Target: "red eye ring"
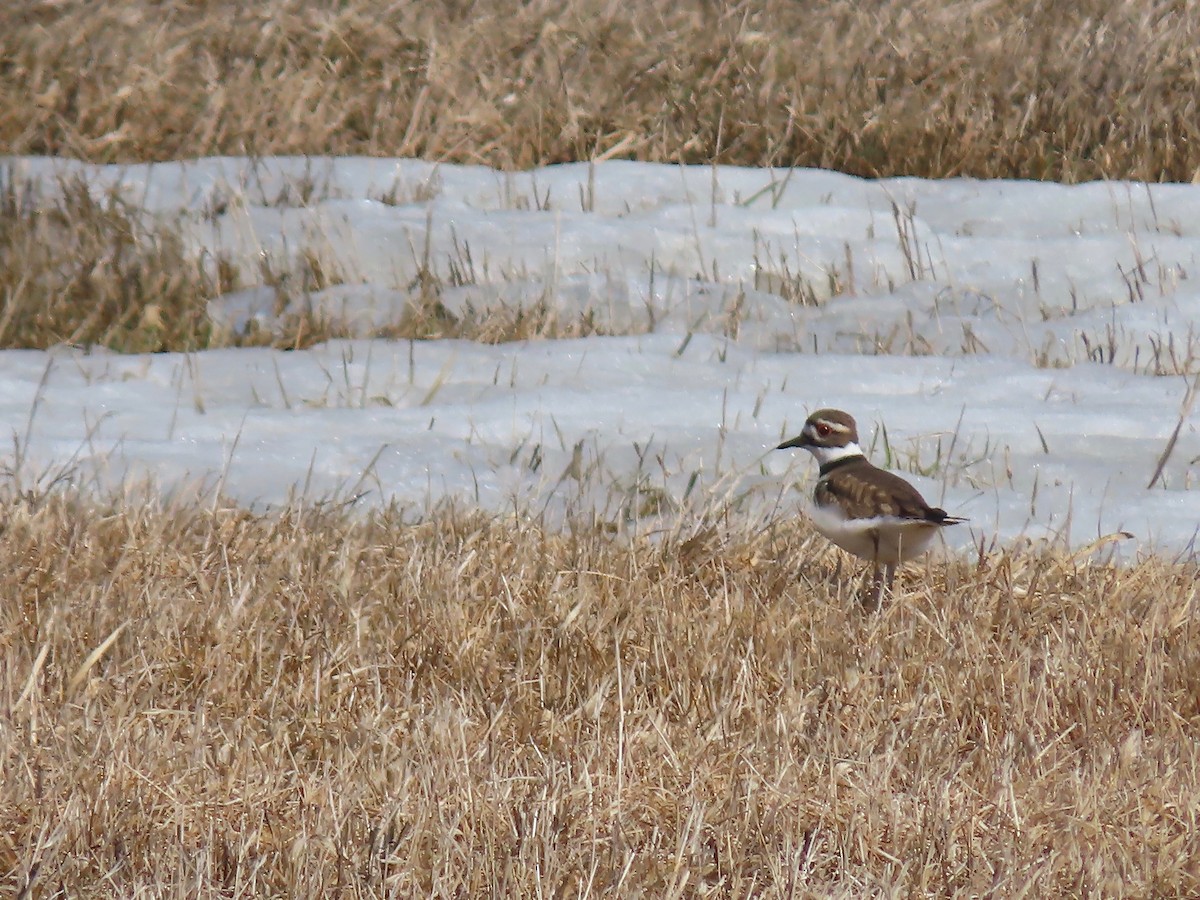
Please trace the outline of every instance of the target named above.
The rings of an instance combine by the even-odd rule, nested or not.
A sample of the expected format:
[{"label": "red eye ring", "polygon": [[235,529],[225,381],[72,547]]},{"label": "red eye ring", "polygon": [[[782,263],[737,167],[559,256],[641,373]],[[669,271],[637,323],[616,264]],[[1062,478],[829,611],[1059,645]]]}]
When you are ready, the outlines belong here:
[{"label": "red eye ring", "polygon": [[829,425],[824,423],[821,423],[816,426],[817,433],[821,436],[827,436],[831,433],[832,429]]}]

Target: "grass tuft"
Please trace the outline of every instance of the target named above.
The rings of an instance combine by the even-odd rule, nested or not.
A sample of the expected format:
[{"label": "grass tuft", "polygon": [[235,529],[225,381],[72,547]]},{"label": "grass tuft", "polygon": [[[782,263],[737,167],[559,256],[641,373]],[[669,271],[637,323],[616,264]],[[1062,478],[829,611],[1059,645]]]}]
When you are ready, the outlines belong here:
[{"label": "grass tuft", "polygon": [[81,179],[65,179],[52,203],[34,197],[28,186],[14,181],[9,172],[0,181],[0,347],[44,348],[63,343],[101,346],[132,352],[165,349],[193,350],[209,345],[212,336],[205,305],[209,296],[228,287],[229,268],[217,266],[215,278],[187,252],[177,231],[155,225],[115,193],[98,198]]}]

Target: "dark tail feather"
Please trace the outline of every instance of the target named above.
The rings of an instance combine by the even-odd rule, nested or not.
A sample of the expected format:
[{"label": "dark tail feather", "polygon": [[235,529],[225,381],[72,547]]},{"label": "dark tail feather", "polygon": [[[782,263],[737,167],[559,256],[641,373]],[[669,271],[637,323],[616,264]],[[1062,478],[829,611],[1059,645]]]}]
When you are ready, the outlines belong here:
[{"label": "dark tail feather", "polygon": [[946,526],[960,524],[969,521],[967,518],[963,518],[951,516],[944,510],[940,508],[931,508],[927,510],[926,516],[929,521]]}]

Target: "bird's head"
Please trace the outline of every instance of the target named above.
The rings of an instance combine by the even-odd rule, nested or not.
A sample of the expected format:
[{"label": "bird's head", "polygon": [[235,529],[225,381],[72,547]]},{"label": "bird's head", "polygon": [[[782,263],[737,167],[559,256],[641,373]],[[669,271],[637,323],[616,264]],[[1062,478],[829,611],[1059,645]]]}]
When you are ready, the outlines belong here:
[{"label": "bird's head", "polygon": [[856,423],[853,417],[844,411],[833,409],[820,409],[809,416],[799,435],[778,445],[777,449],[803,448],[808,450],[823,464],[851,455],[863,455],[859,446]]}]

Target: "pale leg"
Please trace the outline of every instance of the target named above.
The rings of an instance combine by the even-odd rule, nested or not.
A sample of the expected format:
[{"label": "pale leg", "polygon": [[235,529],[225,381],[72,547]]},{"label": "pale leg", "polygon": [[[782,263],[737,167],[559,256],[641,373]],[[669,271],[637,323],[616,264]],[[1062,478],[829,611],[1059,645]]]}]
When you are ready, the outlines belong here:
[{"label": "pale leg", "polygon": [[889,597],[892,595],[896,568],[896,563],[887,564],[874,566],[871,586],[869,593],[864,594],[862,601],[864,608],[872,611],[880,608],[885,590]]},{"label": "pale leg", "polygon": [[865,610],[872,611],[879,609],[881,603],[884,585],[884,579],[885,575],[883,567],[876,565],[873,570],[870,590],[862,596],[862,604]]}]

